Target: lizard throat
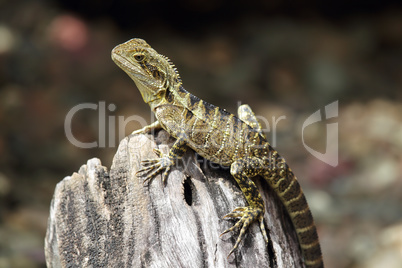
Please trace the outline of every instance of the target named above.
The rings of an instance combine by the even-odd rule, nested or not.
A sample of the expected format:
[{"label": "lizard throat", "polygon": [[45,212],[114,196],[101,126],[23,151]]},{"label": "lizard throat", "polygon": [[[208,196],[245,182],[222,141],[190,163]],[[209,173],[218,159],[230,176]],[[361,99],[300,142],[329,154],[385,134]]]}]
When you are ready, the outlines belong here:
[{"label": "lizard throat", "polygon": [[[161,90],[164,90],[164,86],[160,86],[154,78],[150,78],[148,73],[147,73],[139,66],[134,65],[128,60],[124,57],[116,53],[112,53],[112,58],[115,63],[123,70],[124,70],[135,83],[141,94],[145,103],[149,104],[150,106],[154,106],[154,103],[160,101],[160,94]],[[150,104],[153,103],[153,105]]]}]

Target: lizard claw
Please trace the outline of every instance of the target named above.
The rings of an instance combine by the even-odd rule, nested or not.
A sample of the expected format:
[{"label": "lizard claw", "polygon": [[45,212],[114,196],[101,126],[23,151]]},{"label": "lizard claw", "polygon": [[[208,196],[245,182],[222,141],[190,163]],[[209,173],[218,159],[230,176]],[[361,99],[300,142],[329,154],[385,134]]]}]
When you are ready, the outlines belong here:
[{"label": "lizard claw", "polygon": [[163,158],[163,154],[159,149],[155,148],[154,147],[153,152],[157,154],[157,156],[161,158],[162,156]]}]

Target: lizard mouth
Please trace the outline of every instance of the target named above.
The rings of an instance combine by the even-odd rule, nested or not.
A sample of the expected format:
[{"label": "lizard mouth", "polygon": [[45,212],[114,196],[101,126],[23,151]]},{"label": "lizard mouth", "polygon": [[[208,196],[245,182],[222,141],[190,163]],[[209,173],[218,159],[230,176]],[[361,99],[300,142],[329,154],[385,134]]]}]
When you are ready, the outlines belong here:
[{"label": "lizard mouth", "polygon": [[112,53],[112,60],[122,69],[130,75],[130,77],[136,77],[134,78],[139,79],[144,76],[145,76],[144,71],[138,66],[137,66],[124,57],[116,53],[113,53],[114,51],[113,49]]},{"label": "lizard mouth", "polygon": [[113,53],[115,49],[112,52],[112,60],[123,70],[129,75],[129,77],[133,79],[135,83],[140,83],[148,88],[152,88],[153,87],[148,78],[149,75],[138,65],[133,63],[125,57],[117,53]]}]

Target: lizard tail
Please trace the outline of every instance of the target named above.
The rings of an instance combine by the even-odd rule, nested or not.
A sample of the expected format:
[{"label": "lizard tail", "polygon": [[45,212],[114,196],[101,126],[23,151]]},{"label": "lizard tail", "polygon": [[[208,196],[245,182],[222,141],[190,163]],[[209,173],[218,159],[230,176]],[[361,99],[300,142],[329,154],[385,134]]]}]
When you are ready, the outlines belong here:
[{"label": "lizard tail", "polygon": [[297,180],[292,171],[288,168],[287,171],[287,176],[280,176],[279,180],[272,180],[272,177],[266,180],[273,187],[283,203],[290,217],[296,231],[304,260],[306,268],[324,268],[321,250],[317,232],[312,215],[300,185]]}]

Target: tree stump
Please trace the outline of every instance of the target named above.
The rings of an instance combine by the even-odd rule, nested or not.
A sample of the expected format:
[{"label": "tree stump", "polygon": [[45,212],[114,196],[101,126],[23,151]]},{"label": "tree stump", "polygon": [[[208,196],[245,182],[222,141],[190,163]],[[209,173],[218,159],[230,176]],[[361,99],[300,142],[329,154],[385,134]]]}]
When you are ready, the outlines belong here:
[{"label": "tree stump", "polygon": [[245,198],[230,174],[229,168],[222,168],[198,156],[190,149],[184,157],[182,163],[172,169],[163,187],[160,174],[147,184],[143,184],[143,178],[135,176],[142,160],[156,157],[153,148],[157,148],[166,153],[173,141],[165,131],[161,130],[155,135],[131,135],[121,141],[109,173],[98,158],[91,159],[80,168],[79,172],[65,178],[57,184],[51,205],[45,244],[46,263],[48,267],[240,267],[265,267],[278,268],[303,267],[296,235],[290,220],[276,195],[264,180],[255,178],[266,204],[265,222],[269,238],[268,245],[264,241],[258,224],[253,224],[249,229],[239,247],[231,256],[227,257],[235,242],[239,232],[229,233],[219,237],[222,232],[234,224],[235,220],[223,220],[222,217],[237,207],[246,205]]}]

